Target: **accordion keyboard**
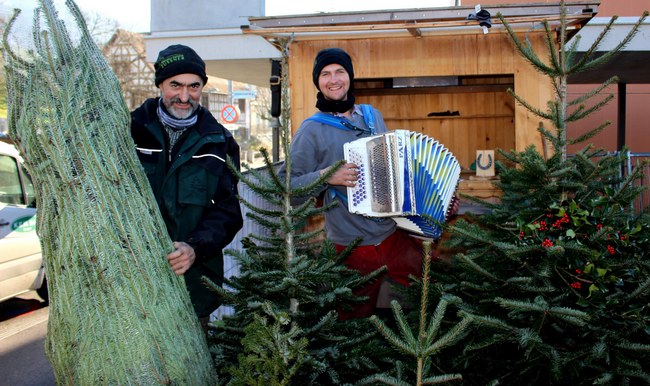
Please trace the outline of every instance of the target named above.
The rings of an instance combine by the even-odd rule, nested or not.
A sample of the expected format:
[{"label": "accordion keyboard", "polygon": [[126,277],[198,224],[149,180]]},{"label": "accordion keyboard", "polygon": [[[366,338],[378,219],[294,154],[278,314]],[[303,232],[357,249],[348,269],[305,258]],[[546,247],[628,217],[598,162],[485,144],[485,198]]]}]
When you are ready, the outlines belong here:
[{"label": "accordion keyboard", "polygon": [[368,198],[366,183],[366,166],[364,163],[363,157],[360,153],[355,151],[351,151],[348,155],[350,159],[347,161],[357,165],[358,171],[357,183],[355,187],[350,189],[351,191],[351,204],[355,207],[359,206],[363,202]]}]

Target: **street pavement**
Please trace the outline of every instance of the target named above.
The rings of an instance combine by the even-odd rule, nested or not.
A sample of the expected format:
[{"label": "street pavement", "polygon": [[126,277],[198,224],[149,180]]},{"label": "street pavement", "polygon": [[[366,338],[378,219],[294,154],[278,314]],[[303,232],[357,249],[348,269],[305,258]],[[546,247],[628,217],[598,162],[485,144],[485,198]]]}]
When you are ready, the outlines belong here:
[{"label": "street pavement", "polygon": [[20,298],[11,299],[0,303],[0,386],[51,386],[55,385],[53,372],[50,364],[45,355],[44,348],[44,341],[47,329],[48,307],[40,301],[37,295],[29,294]]}]

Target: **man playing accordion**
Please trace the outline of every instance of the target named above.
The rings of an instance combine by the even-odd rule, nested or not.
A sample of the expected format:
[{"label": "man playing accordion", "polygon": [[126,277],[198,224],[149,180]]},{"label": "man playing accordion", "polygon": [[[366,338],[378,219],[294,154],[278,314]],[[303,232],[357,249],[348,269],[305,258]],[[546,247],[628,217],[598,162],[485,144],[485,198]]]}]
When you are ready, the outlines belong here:
[{"label": "man playing accordion", "polygon": [[[290,151],[292,186],[304,186],[316,180],[334,164],[345,158],[343,144],[372,135],[386,133],[387,129],[381,113],[368,105],[357,105],[353,93],[354,72],[351,57],[341,48],[326,48],[317,53],[313,68],[313,81],[318,90],[316,107],[320,111],[303,122],[293,137]],[[368,317],[374,313],[382,283],[386,280],[406,286],[410,285],[408,275],[420,277],[422,270],[422,255],[421,242],[397,227],[392,218],[374,218],[348,212],[347,188],[356,186],[359,168],[354,163],[344,163],[327,181],[317,195],[324,193],[324,205],[336,200],[340,203],[324,213],[326,237],[333,242],[339,252],[358,238],[360,242],[345,261],[347,267],[358,270],[362,274],[367,274],[385,265],[388,271],[383,278],[355,291],[358,296],[368,296],[368,301],[352,310],[339,312],[341,319]]]}]

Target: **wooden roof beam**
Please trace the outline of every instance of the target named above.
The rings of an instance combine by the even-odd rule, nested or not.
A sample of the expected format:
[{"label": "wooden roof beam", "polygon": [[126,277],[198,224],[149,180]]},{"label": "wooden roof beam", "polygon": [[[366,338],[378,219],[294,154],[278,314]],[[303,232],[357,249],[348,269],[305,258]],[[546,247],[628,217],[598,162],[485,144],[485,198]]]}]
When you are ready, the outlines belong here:
[{"label": "wooden roof beam", "polygon": [[[422,8],[395,10],[321,13],[298,15],[259,17],[249,17],[250,28],[270,28],[347,25],[356,25],[363,24],[370,25],[413,22],[417,23],[462,20],[475,10],[473,6],[460,6],[456,7],[430,8]],[[534,16],[539,17],[560,15],[560,3],[552,3],[488,5],[482,7],[494,17],[497,13],[501,13],[505,18]],[[595,15],[600,1],[574,1],[565,3],[568,17],[584,14]]]},{"label": "wooden roof beam", "polygon": [[[343,25],[300,26],[290,27],[267,27],[263,28],[252,26],[242,26],[242,31],[246,34],[268,35],[300,33],[319,33],[342,32],[382,31],[395,30],[406,30],[413,29],[413,22],[409,23],[369,24]],[[478,27],[478,23],[474,20],[464,20],[428,22],[417,23],[419,36],[422,34],[422,30],[427,29],[458,27]],[[531,24],[541,23],[545,20],[550,21],[559,21],[560,16],[530,16],[511,18],[505,19],[512,27],[516,29],[518,24],[525,24],[525,28],[529,28]],[[570,24],[578,24],[582,21],[586,22],[593,17],[591,14],[572,15],[566,16]],[[492,18],[493,27],[501,23],[498,18]]]}]

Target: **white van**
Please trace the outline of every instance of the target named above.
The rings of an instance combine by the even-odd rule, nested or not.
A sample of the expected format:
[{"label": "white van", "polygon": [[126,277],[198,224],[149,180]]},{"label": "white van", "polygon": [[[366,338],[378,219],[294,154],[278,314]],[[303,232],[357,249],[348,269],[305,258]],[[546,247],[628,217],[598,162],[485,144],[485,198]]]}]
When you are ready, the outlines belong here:
[{"label": "white van", "polygon": [[39,239],[36,233],[36,211],[34,189],[30,178],[23,166],[19,153],[13,145],[0,141],[0,302],[25,293],[32,290],[36,290],[39,296],[47,302],[47,287],[45,281],[44,264]]}]

